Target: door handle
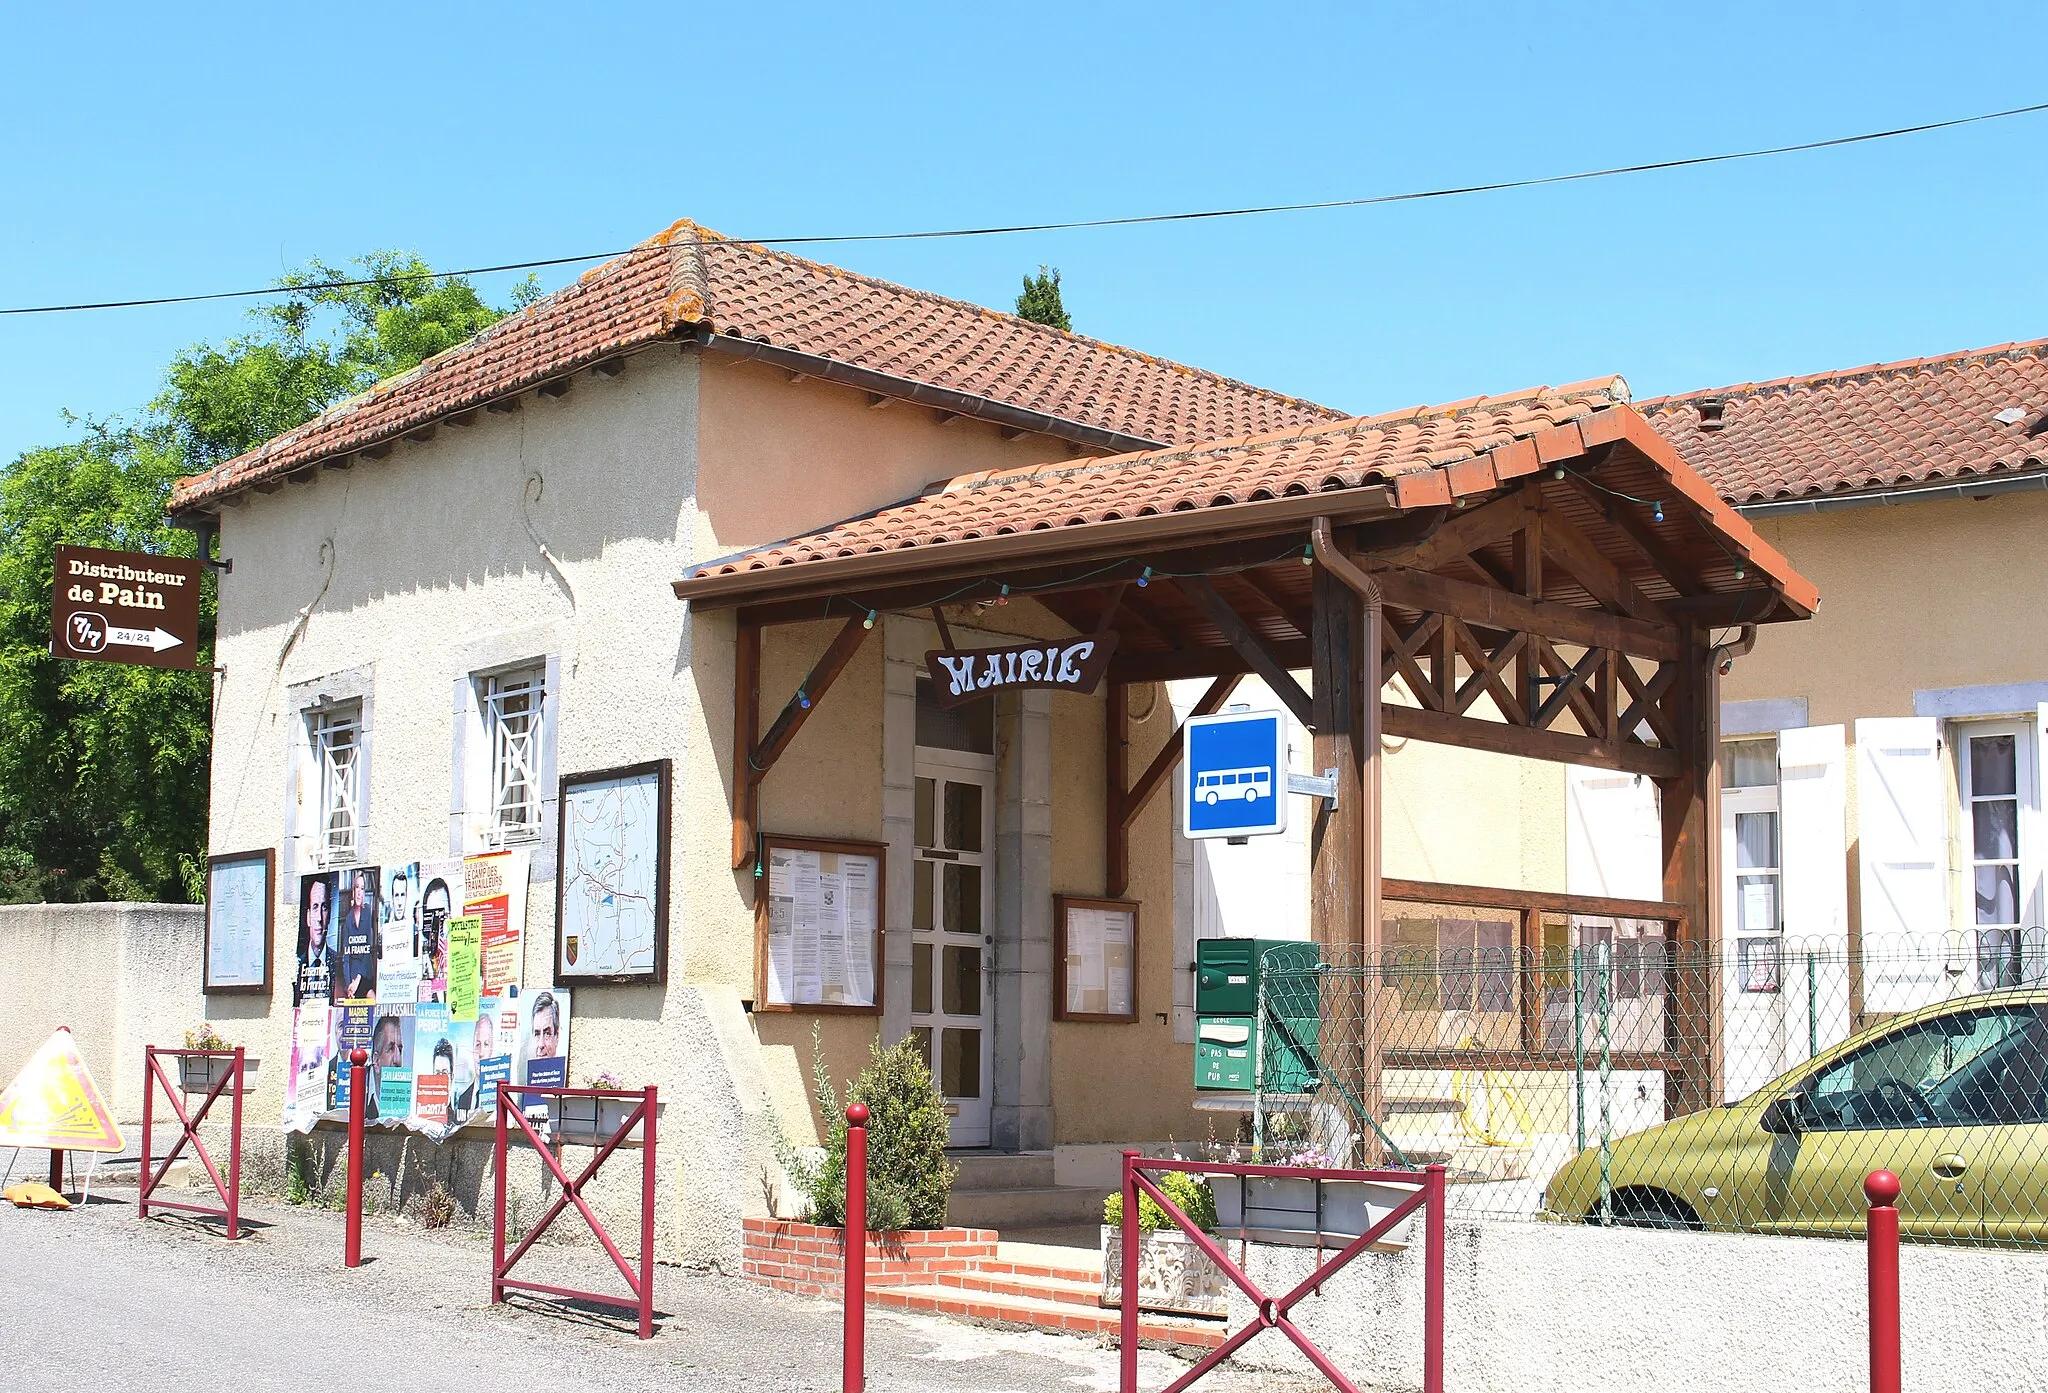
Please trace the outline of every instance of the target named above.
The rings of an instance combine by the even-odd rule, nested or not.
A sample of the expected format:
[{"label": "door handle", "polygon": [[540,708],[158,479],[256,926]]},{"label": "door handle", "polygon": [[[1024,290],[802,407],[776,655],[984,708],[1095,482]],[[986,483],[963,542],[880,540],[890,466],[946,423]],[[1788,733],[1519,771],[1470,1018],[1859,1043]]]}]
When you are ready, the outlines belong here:
[{"label": "door handle", "polygon": [[1931,1165],[1935,1174],[1943,1178],[1955,1178],[1963,1174],[1967,1169],[1968,1163],[1965,1157],[1954,1153],[1939,1155]]}]

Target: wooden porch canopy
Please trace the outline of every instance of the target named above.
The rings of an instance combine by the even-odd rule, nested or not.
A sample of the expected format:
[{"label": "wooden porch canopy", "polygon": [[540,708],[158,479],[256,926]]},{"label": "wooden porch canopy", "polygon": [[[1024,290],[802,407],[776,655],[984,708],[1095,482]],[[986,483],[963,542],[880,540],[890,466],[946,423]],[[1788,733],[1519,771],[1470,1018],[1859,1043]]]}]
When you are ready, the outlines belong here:
[{"label": "wooden porch canopy", "polygon": [[[1133,781],[1126,765],[1123,684],[1210,676],[1202,710],[1219,709],[1242,674],[1258,673],[1315,735],[1315,767],[1339,769],[1339,802],[1314,828],[1313,920],[1320,941],[1371,948],[1379,941],[1378,773],[1380,734],[1638,772],[1663,787],[1665,901],[1701,937],[1712,929],[1717,668],[1753,638],[1753,625],[1810,617],[1819,602],[1815,588],[1693,473],[1628,403],[1625,382],[1609,379],[1247,438],[963,477],[862,517],[700,567],[673,588],[695,607],[740,610],[738,750],[750,752],[735,786],[735,865],[750,856],[757,785],[862,640],[873,614],[1028,595],[1083,633],[1108,622],[1121,636],[1110,670],[1110,894],[1123,891],[1125,830],[1179,758],[1179,737]],[[757,694],[759,626],[824,618],[846,621],[819,664],[762,736]],[[1290,674],[1312,671],[1307,692]]]}]

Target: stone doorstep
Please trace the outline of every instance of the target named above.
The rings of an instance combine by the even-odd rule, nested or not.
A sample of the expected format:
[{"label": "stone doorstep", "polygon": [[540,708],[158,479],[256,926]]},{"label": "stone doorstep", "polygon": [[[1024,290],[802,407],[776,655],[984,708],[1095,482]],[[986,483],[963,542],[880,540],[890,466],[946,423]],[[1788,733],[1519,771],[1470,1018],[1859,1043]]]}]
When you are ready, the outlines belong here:
[{"label": "stone doorstep", "polygon": [[[1121,1314],[1116,1310],[1024,1296],[1003,1296],[943,1286],[898,1286],[869,1291],[871,1305],[1007,1326],[1018,1326],[1056,1333],[1113,1337],[1121,1333]],[[1227,1337],[1224,1322],[1145,1315],[1138,1322],[1141,1341],[1200,1352],[1219,1347]]]}]

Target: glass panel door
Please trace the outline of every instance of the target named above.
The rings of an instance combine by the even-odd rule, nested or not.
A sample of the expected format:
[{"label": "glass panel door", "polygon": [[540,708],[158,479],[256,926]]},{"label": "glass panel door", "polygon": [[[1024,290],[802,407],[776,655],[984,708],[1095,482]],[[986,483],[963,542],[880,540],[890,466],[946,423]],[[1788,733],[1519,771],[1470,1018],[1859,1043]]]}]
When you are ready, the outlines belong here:
[{"label": "glass panel door", "polygon": [[915,767],[914,868],[911,1023],[951,1112],[950,1145],[971,1147],[989,1145],[993,1033],[991,1001],[994,953],[991,914],[994,787],[993,759],[965,752],[918,748]]}]

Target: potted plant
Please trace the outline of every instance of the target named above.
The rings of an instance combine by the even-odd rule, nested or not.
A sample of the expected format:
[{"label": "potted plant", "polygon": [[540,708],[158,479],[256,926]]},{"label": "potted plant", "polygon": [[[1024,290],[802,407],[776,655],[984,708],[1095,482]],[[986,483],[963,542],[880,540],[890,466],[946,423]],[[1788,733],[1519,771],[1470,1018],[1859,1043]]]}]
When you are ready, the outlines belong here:
[{"label": "potted plant", "polygon": [[[641,1100],[637,1090],[632,1090],[633,1096],[619,1098],[546,1095],[550,1140],[582,1145],[599,1145],[616,1133]],[[606,1071],[583,1079],[582,1087],[601,1090],[628,1090],[629,1086],[618,1076]],[[659,1101],[656,1106],[656,1123],[667,1106]]]},{"label": "potted plant", "polygon": [[[231,1052],[234,1046],[222,1037],[210,1023],[204,1022],[184,1032],[184,1050],[217,1052],[210,1055],[187,1055],[178,1057],[180,1091],[187,1094],[208,1094],[221,1080],[233,1074],[234,1062]],[[249,1092],[261,1060],[245,1052],[243,1060],[242,1092]]]},{"label": "potted plant", "polygon": [[[1417,1190],[1421,1183],[1325,1178],[1313,1173],[1299,1176],[1213,1176],[1218,1231],[1227,1236],[1274,1243],[1310,1246],[1343,1246],[1356,1239]],[[1277,1164],[1312,1172],[1342,1168],[1334,1158],[1313,1149],[1302,1149]],[[1406,1248],[1413,1218],[1402,1221],[1370,1246],[1376,1251],[1398,1252]]]},{"label": "potted plant", "polygon": [[[1139,1193],[1138,1227],[1140,1232],[1137,1301],[1141,1310],[1205,1316],[1226,1316],[1229,1289],[1222,1272],[1149,1194]],[[1170,1171],[1160,1175],[1157,1184],[1190,1221],[1207,1233],[1217,1229],[1217,1209],[1211,1186],[1205,1178],[1188,1172]],[[1102,1230],[1103,1282],[1101,1305],[1120,1306],[1123,1286],[1122,1249],[1123,1196],[1119,1191],[1105,1199]]]}]

